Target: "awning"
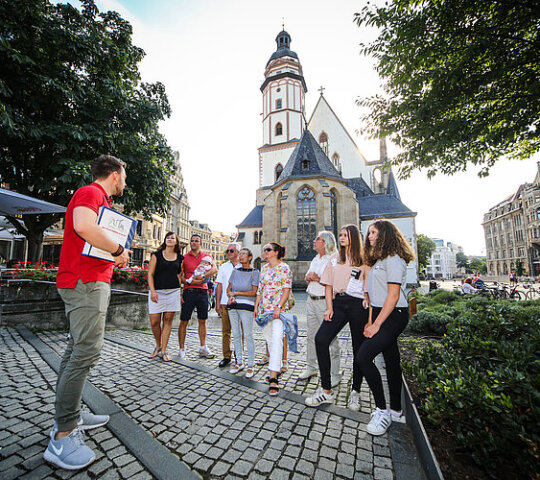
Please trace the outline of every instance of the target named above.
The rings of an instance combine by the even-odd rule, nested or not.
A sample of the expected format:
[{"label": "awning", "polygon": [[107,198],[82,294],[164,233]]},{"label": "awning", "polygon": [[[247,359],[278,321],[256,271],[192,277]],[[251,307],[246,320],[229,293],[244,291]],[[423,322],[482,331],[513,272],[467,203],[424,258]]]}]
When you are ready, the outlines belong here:
[{"label": "awning", "polygon": [[64,213],[67,208],[41,200],[17,193],[16,192],[0,188],[0,215],[17,215],[34,214],[57,213]]}]

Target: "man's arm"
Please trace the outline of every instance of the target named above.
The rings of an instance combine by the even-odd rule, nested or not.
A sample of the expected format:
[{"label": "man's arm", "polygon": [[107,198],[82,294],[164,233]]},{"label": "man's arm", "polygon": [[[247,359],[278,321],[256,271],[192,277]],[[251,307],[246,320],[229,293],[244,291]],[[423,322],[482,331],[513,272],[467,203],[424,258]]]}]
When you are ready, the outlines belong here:
[{"label": "man's arm", "polygon": [[208,271],[202,275],[199,275],[193,278],[191,285],[200,285],[205,282],[204,281],[205,279],[210,278],[219,272],[217,268],[214,264],[213,267]]},{"label": "man's arm", "polygon": [[216,293],[215,297],[216,303],[216,311],[220,316],[222,307],[221,304],[222,288],[222,283],[220,282],[216,284]]},{"label": "man's arm", "polygon": [[[112,240],[97,224],[97,213],[87,207],[80,206],[73,209],[73,224],[75,232],[88,243],[95,247],[108,252],[113,253],[118,250],[119,244]],[[115,264],[119,266],[125,266],[129,261],[129,256],[130,250],[125,249],[120,256],[115,257]]]}]

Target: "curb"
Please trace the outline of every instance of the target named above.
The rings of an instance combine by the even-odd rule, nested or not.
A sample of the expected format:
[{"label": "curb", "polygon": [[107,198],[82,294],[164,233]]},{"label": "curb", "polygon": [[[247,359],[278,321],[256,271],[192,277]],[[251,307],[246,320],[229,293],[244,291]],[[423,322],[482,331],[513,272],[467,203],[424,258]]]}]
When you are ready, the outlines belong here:
[{"label": "curb", "polygon": [[411,393],[405,378],[403,377],[402,399],[406,421],[410,428],[417,451],[419,455],[421,464],[428,480],[445,480],[423,425],[417,409],[413,401]]}]

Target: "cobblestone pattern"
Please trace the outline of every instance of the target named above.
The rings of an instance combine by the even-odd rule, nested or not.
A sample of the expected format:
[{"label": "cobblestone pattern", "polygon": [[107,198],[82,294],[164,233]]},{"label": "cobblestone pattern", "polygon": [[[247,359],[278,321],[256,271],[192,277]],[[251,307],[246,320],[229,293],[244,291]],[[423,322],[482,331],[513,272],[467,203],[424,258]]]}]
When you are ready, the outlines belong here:
[{"label": "cobblestone pattern", "polygon": [[54,421],[54,409],[56,374],[42,359],[40,355],[13,329],[0,328],[0,476],[1,480],[22,479],[81,479],[96,478],[112,480],[117,479],[136,479],[144,480],[153,478],[140,462],[130,453],[106,427],[99,428],[87,432],[86,444],[96,452],[96,459],[86,470],[74,472],[58,469],[43,460],[43,455],[48,443],[48,434]]},{"label": "cobblestone pattern", "polygon": [[[148,359],[137,350],[106,341],[100,362],[90,373],[91,382],[128,412],[131,417],[181,457],[182,461],[208,479],[220,478],[321,479],[345,479],[358,478],[393,479],[393,472],[387,436],[373,437],[366,433],[364,424],[278,397],[270,397],[266,394],[184,366]],[[118,335],[125,339],[142,341],[146,346],[153,340],[145,334],[120,330],[106,335]],[[60,353],[66,337],[56,333],[45,333],[40,337]],[[212,366],[216,364],[215,360],[200,360]],[[189,337],[196,337],[191,331]]]},{"label": "cobblestone pattern", "polygon": [[[287,371],[280,379],[280,388],[305,396],[308,396],[320,387],[319,377],[312,377],[308,380],[299,380],[298,377],[305,369],[306,352],[305,331],[300,331],[298,344],[299,354],[288,352]],[[335,404],[346,407],[352,384],[352,344],[347,326],[340,334],[342,382],[334,389],[337,395]],[[189,327],[186,339],[186,351],[188,360],[194,361],[211,368],[216,368],[221,358],[221,330],[208,329],[207,344],[212,352],[217,355],[215,359],[206,359],[197,357],[200,343],[196,329]],[[116,337],[144,347],[153,348],[155,344],[153,335],[129,330],[111,330],[106,333],[111,337]],[[375,407],[367,382],[363,381],[361,389],[361,412],[368,414],[373,411]],[[261,358],[265,352],[265,343],[260,328],[256,327],[254,331],[256,350],[256,359]],[[175,356],[178,352],[178,343],[177,330],[172,331],[169,343],[169,353]],[[263,382],[268,373],[267,366],[255,367],[255,373],[253,380]],[[224,370],[228,372],[228,367]]]}]

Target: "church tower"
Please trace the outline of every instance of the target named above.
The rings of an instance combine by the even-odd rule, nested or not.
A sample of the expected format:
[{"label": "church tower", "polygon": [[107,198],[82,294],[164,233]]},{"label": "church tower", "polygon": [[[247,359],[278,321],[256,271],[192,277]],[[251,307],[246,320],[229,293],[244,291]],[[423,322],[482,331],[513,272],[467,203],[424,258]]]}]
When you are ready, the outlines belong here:
[{"label": "church tower", "polygon": [[305,95],[307,89],[298,55],[290,49],[291,36],[283,29],[276,38],[277,49],[271,56],[266,65],[265,72],[265,79],[260,88],[262,93],[263,101],[262,121],[263,127],[263,146],[259,148],[259,187],[272,186],[277,180],[300,138],[301,138],[305,127]]}]

